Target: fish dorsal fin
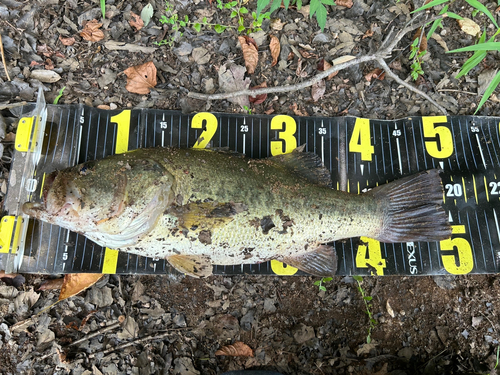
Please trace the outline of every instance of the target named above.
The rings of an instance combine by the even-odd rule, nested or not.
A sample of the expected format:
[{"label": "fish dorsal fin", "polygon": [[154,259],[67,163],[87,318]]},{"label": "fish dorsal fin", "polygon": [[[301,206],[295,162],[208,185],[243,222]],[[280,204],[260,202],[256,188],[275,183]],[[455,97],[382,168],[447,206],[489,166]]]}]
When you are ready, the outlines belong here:
[{"label": "fish dorsal fin", "polygon": [[334,247],[329,245],[319,245],[315,250],[303,255],[292,257],[287,257],[283,259],[283,262],[289,265],[299,269],[309,274],[322,277],[335,275],[337,270],[337,255]]},{"label": "fish dorsal fin", "polygon": [[212,265],[207,257],[202,256],[174,255],[166,258],[169,263],[177,270],[180,272],[190,276],[199,278],[202,277],[207,277],[212,275]]},{"label": "fish dorsal fin", "polygon": [[302,145],[293,150],[292,153],[275,156],[270,160],[275,160],[294,173],[299,175],[311,182],[315,183],[322,186],[332,187],[331,172],[326,168],[325,168],[320,157],[314,153],[310,152],[304,152],[305,145]]}]

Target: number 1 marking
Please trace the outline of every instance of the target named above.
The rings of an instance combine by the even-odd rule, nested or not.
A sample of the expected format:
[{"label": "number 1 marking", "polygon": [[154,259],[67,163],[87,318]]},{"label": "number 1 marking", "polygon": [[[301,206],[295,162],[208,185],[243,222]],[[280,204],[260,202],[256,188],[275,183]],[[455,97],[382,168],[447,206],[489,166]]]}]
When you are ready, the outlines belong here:
[{"label": "number 1 marking", "polygon": [[125,110],[110,118],[110,121],[117,124],[117,133],[116,138],[115,153],[118,154],[124,153],[128,151],[130,127],[131,110]]}]

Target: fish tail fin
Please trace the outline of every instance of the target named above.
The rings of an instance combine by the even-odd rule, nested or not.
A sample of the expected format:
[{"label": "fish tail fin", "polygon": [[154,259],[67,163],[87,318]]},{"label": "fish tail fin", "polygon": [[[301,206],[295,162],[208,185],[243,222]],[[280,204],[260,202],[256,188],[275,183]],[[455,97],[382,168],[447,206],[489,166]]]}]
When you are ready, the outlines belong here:
[{"label": "fish tail fin", "polygon": [[441,179],[439,175],[439,170],[434,169],[404,178],[395,181],[375,188],[371,192],[376,200],[380,200],[384,218],[381,232],[375,237],[379,242],[428,242],[444,240],[451,237],[451,228],[449,224],[447,215],[441,205],[443,201],[443,189]]}]

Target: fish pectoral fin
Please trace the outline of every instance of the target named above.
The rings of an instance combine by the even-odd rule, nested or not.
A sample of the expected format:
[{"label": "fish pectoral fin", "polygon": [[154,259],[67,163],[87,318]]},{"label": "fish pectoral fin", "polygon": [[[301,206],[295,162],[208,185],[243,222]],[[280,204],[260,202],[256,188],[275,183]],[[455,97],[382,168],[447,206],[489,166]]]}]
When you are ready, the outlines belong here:
[{"label": "fish pectoral fin", "polygon": [[303,255],[283,258],[283,262],[309,274],[322,277],[335,275],[337,270],[337,255],[334,246],[326,245],[319,245],[315,250]]},{"label": "fish pectoral fin", "polygon": [[174,255],[166,258],[169,263],[177,270],[182,273],[186,274],[193,277],[207,277],[212,275],[212,265],[207,257],[200,256],[178,255]]}]

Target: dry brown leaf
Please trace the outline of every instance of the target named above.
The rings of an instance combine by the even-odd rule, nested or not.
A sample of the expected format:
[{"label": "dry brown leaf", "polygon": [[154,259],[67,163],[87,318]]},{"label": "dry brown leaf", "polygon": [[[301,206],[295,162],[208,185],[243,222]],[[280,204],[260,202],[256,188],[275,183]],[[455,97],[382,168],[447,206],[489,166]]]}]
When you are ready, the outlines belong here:
[{"label": "dry brown leaf", "polygon": [[350,8],[353,6],[353,0],[336,0],[335,3],[335,5]]},{"label": "dry brown leaf", "polygon": [[318,58],[318,55],[315,53],[310,52],[306,50],[300,49],[302,50],[299,50],[300,53],[303,58]]},{"label": "dry brown leaf", "polygon": [[68,46],[70,46],[74,44],[75,42],[75,38],[73,37],[64,38],[61,36],[59,36],[59,39],[63,45]]},{"label": "dry brown leaf", "polygon": [[[266,99],[267,98],[267,94],[261,94],[259,95],[253,96],[249,96],[249,102],[255,104],[255,105],[263,103]],[[263,83],[257,86],[249,88],[252,90],[256,89],[263,88],[267,87],[267,82],[263,82]]]},{"label": "dry brown leaf", "polygon": [[61,289],[64,281],[64,278],[56,278],[58,279],[53,279],[47,280],[41,284],[37,290],[38,291]]},{"label": "dry brown leaf", "polygon": [[245,36],[239,36],[238,39],[240,43],[243,53],[246,68],[249,75],[254,73],[258,63],[258,51],[257,46],[255,42],[251,37]]},{"label": "dry brown leaf", "polygon": [[157,70],[153,62],[151,61],[144,64],[127,68],[124,72],[127,76],[127,81],[126,90],[133,93],[142,94],[150,94],[150,89],[156,86],[157,82],[156,78]]},{"label": "dry brown leaf", "polygon": [[269,115],[275,112],[275,109],[272,107],[263,112],[266,114]]},{"label": "dry brown leaf", "polygon": [[[317,66],[317,70],[320,71],[324,71],[329,69],[333,66],[327,61],[328,60],[322,59],[318,62]],[[339,71],[337,70],[329,75],[327,78],[328,81],[337,75]]]},{"label": "dry brown leaf", "polygon": [[141,30],[144,26],[144,22],[139,15],[135,14],[136,13],[131,12],[131,17],[129,21],[130,26],[134,27],[137,31]]},{"label": "dry brown leaf", "polygon": [[295,115],[300,116],[309,116],[307,112],[303,111],[301,111],[298,107],[296,103],[290,105],[290,109],[294,112]]},{"label": "dry brown leaf", "polygon": [[270,25],[271,29],[275,30],[276,31],[280,31],[282,30],[284,25],[286,25],[280,20],[282,19],[276,18],[271,20]]},{"label": "dry brown leaf", "polygon": [[95,42],[102,40],[104,38],[104,34],[102,30],[100,30],[100,27],[102,27],[102,23],[98,23],[98,21],[94,19],[94,20],[88,22],[84,25],[84,29],[80,32],[80,36],[84,39],[88,41]]},{"label": "dry brown leaf", "polygon": [[254,354],[252,349],[247,345],[242,342],[236,342],[232,345],[228,345],[223,347],[219,350],[215,352],[215,355],[236,356],[239,357],[254,357]]},{"label": "dry brown leaf", "polygon": [[271,54],[273,60],[271,66],[275,66],[277,64],[280,53],[281,48],[279,40],[276,36],[272,35],[271,34],[271,38],[269,46]]},{"label": "dry brown leaf", "polygon": [[97,108],[99,109],[106,110],[110,110],[110,106],[108,105],[100,104],[102,105],[98,105]]},{"label": "dry brown leaf", "polygon": [[[422,36],[422,40],[420,42],[419,52],[427,51],[427,38],[425,34]],[[421,36],[422,28],[419,28],[415,33],[412,39],[413,41]]]},{"label": "dry brown leaf", "polygon": [[457,21],[460,27],[463,32],[469,35],[476,36],[481,32],[480,26],[477,23],[470,19],[466,18]]},{"label": "dry brown leaf", "polygon": [[314,102],[317,102],[324,94],[326,90],[326,85],[325,80],[322,80],[312,85],[311,92],[311,96]]},{"label": "dry brown leaf", "polygon": [[308,74],[307,71],[302,69],[303,60],[300,58],[299,58],[297,67],[296,71],[296,75],[299,77],[303,78],[307,77]]},{"label": "dry brown leaf", "polygon": [[385,73],[382,69],[378,68],[376,68],[374,69],[365,75],[365,79],[369,82],[373,79],[383,80],[385,77]]},{"label": "dry brown leaf", "polygon": [[392,69],[396,70],[401,71],[402,69],[401,61],[399,60],[395,60],[388,66]]},{"label": "dry brown leaf", "polygon": [[78,273],[80,274],[65,274],[64,280],[59,297],[59,300],[63,300],[70,297],[74,296],[96,283],[104,274]]},{"label": "dry brown leaf", "polygon": [[370,37],[374,35],[373,27],[377,25],[376,24],[372,24],[370,28],[370,29],[367,30],[364,34],[361,39],[366,39],[364,38]]}]

